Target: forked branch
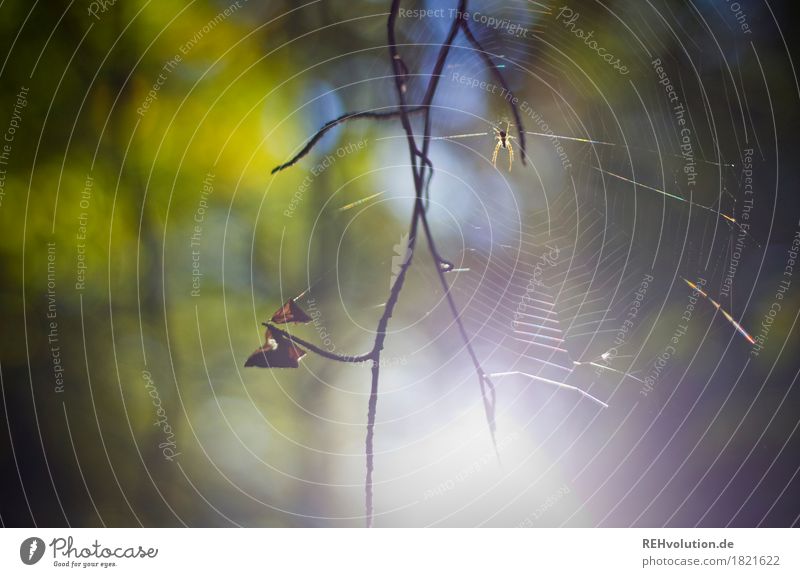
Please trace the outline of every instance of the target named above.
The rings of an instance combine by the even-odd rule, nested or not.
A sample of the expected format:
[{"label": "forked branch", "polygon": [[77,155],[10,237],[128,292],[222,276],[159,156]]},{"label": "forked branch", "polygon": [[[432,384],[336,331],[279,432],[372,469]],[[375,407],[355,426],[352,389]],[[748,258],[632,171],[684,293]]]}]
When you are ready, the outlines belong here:
[{"label": "forked branch", "polygon": [[[327,359],[343,362],[372,362],[372,375],[367,417],[365,498],[367,527],[373,526],[373,510],[374,432],[377,407],[381,357],[387,334],[388,324],[393,314],[414,256],[420,222],[423,229],[450,310],[477,374],[488,425],[494,446],[497,452],[495,433],[495,390],[489,375],[484,371],[465,328],[445,274],[454,266],[439,254],[427,219],[426,206],[434,167],[429,157],[432,106],[448,56],[459,31],[463,32],[467,40],[481,56],[499,83],[510,94],[507,83],[489,55],[485,52],[470,29],[466,17],[468,0],[459,0],[457,14],[439,51],[421,105],[411,107],[407,102],[407,79],[409,72],[398,50],[396,26],[401,0],[392,0],[388,21],[388,45],[398,101],[397,109],[385,112],[365,112],[349,113],[325,124],[292,159],[274,169],[273,174],[294,164],[309,152],[327,131],[344,122],[359,118],[378,120],[399,118],[406,134],[415,189],[415,199],[409,230],[406,255],[391,289],[382,314],[377,325],[374,344],[370,352],[358,356],[336,355],[274,327],[269,328]],[[513,98],[509,103],[516,121],[524,161],[525,144],[523,123]],[[424,114],[422,144],[418,144],[411,122],[411,114]]]}]

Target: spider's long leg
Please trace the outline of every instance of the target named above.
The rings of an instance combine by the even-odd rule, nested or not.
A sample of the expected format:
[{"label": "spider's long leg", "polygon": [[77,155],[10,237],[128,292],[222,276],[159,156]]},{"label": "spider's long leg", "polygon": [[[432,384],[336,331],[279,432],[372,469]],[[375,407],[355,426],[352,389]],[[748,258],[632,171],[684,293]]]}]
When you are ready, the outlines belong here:
[{"label": "spider's long leg", "polygon": [[748,232],[747,228],[743,226],[734,218],[711,207],[696,203],[682,197],[668,193],[664,191],[635,181],[625,177],[602,169],[594,166],[592,168],[602,173],[632,184],[658,193],[662,195],[688,204],[715,214],[724,219],[743,233],[754,242],[757,246],[761,246],[755,238]]},{"label": "spider's long leg", "polygon": [[[595,145],[613,147],[629,150],[635,150],[631,147],[617,143],[578,137],[527,131],[524,134],[535,136]],[[480,133],[473,133],[432,137],[431,140],[446,140],[486,136],[492,135],[486,131]],[[700,158],[694,158],[699,162],[719,167],[726,167],[730,168],[736,165],[728,163],[717,162]],[[640,151],[676,158],[684,158],[680,155],[649,149],[641,148]],[[496,133],[498,129],[494,129]]]},{"label": "spider's long leg", "polygon": [[494,150],[492,158],[492,163],[496,168],[496,162],[498,154],[502,144],[500,140],[498,139],[497,143]]},{"label": "spider's long leg", "polygon": [[510,141],[511,140],[507,140],[507,147],[509,155],[509,172],[511,172],[514,159],[514,152],[513,147]]},{"label": "spider's long leg", "polygon": [[552,134],[534,132],[530,132],[526,131],[525,134],[536,136],[551,138],[561,140],[565,140],[584,143],[591,144],[610,146],[621,146],[614,143],[584,138],[574,137]]},{"label": "spider's long leg", "polygon": [[472,133],[455,135],[431,137],[430,140],[446,140],[466,138],[482,136],[488,136],[491,134],[487,132],[482,132],[480,133]]},{"label": "spider's long leg", "polygon": [[741,226],[733,217],[718,211],[711,207],[696,203],[676,195],[668,193],[657,188],[646,185],[625,177],[597,167],[593,166],[594,169],[602,173],[632,184],[636,186],[650,190],[665,196],[688,204],[710,212],[719,216],[743,230]]},{"label": "spider's long leg", "polygon": [[[559,140],[564,140],[582,143],[620,148],[628,150],[633,150],[628,146],[616,143],[596,140],[585,138],[567,136],[552,134],[525,131],[525,134],[535,136],[551,138]],[[735,165],[728,163],[722,163],[708,160],[701,158],[695,158],[697,161],[714,166],[721,167],[734,167]],[[637,149],[645,152],[678,158],[684,158],[680,155],[645,148]]]}]

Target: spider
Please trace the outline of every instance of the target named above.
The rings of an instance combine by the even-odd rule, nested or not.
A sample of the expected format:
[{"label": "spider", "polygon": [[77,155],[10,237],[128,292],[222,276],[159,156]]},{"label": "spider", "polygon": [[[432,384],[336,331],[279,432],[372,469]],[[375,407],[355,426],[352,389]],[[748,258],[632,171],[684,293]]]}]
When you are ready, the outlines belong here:
[{"label": "spider", "polygon": [[497,142],[492,157],[492,164],[496,167],[497,156],[501,148],[508,150],[509,160],[509,172],[511,172],[514,159],[514,151],[511,142],[516,138],[509,134],[511,126],[510,122],[506,120],[506,130],[496,127],[492,127],[495,134],[496,142]]}]

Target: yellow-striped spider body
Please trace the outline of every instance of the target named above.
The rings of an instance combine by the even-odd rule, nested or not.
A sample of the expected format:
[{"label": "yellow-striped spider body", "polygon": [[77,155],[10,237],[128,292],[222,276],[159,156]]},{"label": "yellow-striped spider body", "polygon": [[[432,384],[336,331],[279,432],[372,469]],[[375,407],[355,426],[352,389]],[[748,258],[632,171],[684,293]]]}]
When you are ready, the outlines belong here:
[{"label": "yellow-striped spider body", "polygon": [[509,134],[511,126],[510,122],[506,121],[506,130],[497,127],[493,127],[494,134],[495,132],[496,144],[492,158],[492,164],[496,167],[497,156],[501,148],[508,150],[509,160],[509,172],[511,171],[514,158],[514,151],[511,142],[516,138]]}]

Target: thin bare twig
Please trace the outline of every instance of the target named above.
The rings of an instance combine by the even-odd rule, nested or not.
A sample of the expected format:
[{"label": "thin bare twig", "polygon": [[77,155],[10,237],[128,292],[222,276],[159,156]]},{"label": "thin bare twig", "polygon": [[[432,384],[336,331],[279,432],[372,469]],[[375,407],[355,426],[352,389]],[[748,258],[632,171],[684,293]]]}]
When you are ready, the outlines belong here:
[{"label": "thin bare twig", "polygon": [[[437,265],[437,273],[450,309],[468,353],[478,376],[482,398],[495,452],[497,453],[495,413],[496,395],[494,386],[490,378],[483,369],[461,319],[460,313],[451,292],[449,284],[445,276],[445,270]],[[426,216],[423,214],[421,218],[426,236],[428,241],[429,249],[433,255],[438,255],[433,238]],[[487,386],[491,397],[487,397],[486,390]]]},{"label": "thin bare twig", "polygon": [[[495,394],[493,385],[483,370],[471,344],[471,340],[467,334],[451,291],[445,273],[453,268],[453,264],[441,257],[436,248],[434,239],[427,218],[426,212],[422,211],[419,216],[428,242],[429,249],[434,258],[436,271],[442,285],[449,307],[478,375],[480,387],[493,444],[496,450],[494,407]],[[433,70],[423,104],[426,109],[424,115],[424,126],[422,152],[422,158],[427,160],[431,136],[431,107],[446,60],[459,29],[464,27],[466,20],[467,0],[459,0],[456,16],[452,24],[447,37],[440,49],[438,57]],[[486,397],[486,384],[491,392],[491,400]],[[433,168],[431,163],[428,167],[432,174]]]},{"label": "thin bare twig", "polygon": [[[402,114],[400,110],[392,110],[383,112],[368,111],[350,112],[328,122],[316,133],[312,136],[300,152],[299,152],[287,162],[274,168],[270,173],[273,174],[292,166],[309,153],[317,143],[328,131],[337,126],[351,120],[360,119],[385,120],[398,117]],[[409,114],[415,114],[423,111],[423,107],[417,107],[407,112]]]},{"label": "thin bare twig", "polygon": [[392,7],[388,20],[388,30],[389,50],[395,75],[395,83],[398,96],[401,121],[407,136],[414,179],[416,195],[409,233],[408,247],[405,253],[406,257],[394,282],[376,330],[369,403],[368,402],[367,431],[365,443],[366,459],[365,500],[366,526],[371,528],[373,521],[373,482],[374,460],[374,429],[377,409],[378,391],[380,371],[380,356],[385,343],[387,327],[404,284],[407,271],[412,262],[417,239],[419,215],[422,210],[423,165],[417,161],[422,157],[413,137],[413,130],[406,110],[405,91],[405,79],[407,68],[398,53],[395,32],[395,24],[399,11],[399,0],[393,0]]}]

